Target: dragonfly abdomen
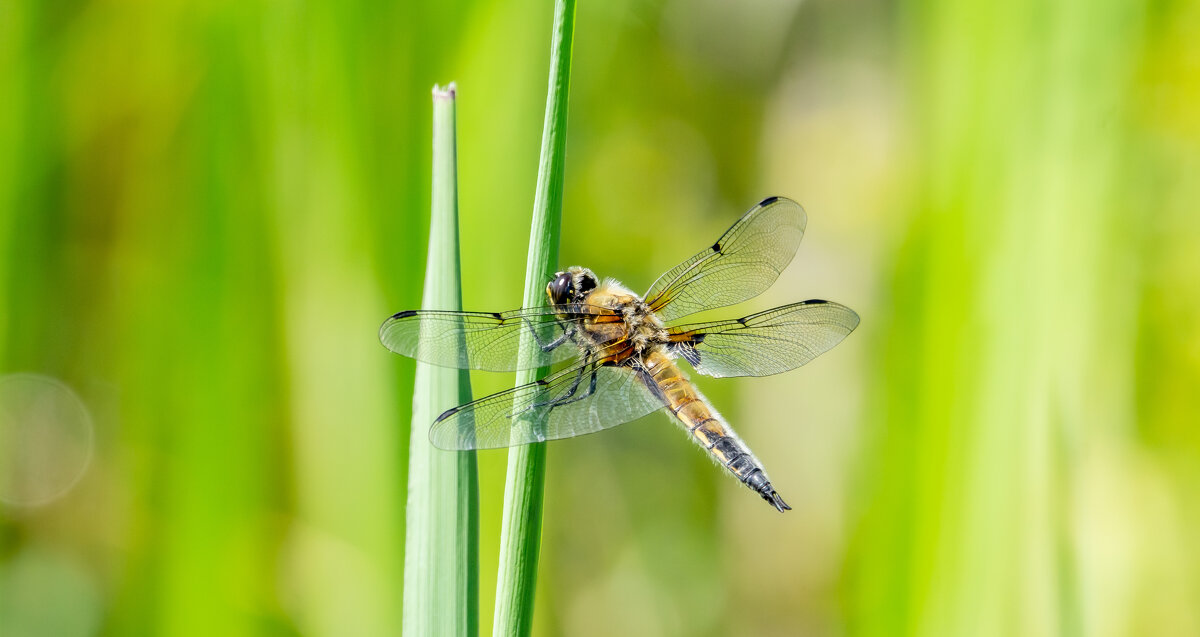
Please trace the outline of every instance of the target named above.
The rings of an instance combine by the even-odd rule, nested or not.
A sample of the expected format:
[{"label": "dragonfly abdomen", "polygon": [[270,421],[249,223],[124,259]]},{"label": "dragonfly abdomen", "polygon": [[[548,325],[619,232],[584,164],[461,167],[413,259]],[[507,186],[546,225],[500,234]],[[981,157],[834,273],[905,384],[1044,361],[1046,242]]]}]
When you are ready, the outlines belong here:
[{"label": "dragonfly abdomen", "polygon": [[659,352],[653,352],[646,357],[645,361],[655,389],[671,412],[689,433],[715,460],[781,512],[790,508],[775,491],[760,462],[719,414],[669,357]]}]

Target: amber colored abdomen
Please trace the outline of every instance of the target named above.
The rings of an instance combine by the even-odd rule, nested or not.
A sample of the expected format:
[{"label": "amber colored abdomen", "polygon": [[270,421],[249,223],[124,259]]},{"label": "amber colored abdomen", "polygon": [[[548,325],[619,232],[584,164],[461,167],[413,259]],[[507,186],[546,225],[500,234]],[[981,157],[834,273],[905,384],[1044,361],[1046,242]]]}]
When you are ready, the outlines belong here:
[{"label": "amber colored abdomen", "polygon": [[734,433],[667,354],[658,351],[649,353],[643,360],[655,390],[673,414],[704,449],[748,487],[781,511],[789,508],[775,492],[762,466],[754,455]]},{"label": "amber colored abdomen", "polygon": [[706,450],[713,454],[720,463],[733,470],[730,464],[739,455],[747,455],[749,450],[739,450],[716,444],[723,439],[731,438],[731,433],[706,400],[669,357],[659,352],[653,352],[644,359],[652,377],[672,413]]}]

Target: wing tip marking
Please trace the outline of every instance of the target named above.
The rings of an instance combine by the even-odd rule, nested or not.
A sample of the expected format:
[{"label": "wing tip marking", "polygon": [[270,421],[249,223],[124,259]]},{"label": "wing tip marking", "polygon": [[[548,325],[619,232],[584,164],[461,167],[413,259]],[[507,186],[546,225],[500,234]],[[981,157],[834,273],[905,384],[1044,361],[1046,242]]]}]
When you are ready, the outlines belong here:
[{"label": "wing tip marking", "polygon": [[417,311],[413,310],[407,310],[405,311],[398,312],[392,315],[391,319],[402,319],[417,315]]},{"label": "wing tip marking", "polygon": [[771,196],[764,199],[758,204],[761,208],[772,204],[778,201],[781,198],[778,196]]},{"label": "wing tip marking", "polygon": [[448,418],[452,416],[460,411],[460,407],[454,407],[445,411],[435,419],[434,424],[439,423]]}]

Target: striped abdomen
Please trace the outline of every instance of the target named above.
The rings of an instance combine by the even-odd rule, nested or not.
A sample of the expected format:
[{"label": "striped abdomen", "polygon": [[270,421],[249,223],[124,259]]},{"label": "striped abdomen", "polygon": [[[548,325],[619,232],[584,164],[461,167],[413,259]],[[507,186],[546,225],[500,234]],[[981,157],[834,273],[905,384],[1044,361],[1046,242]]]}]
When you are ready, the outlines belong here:
[{"label": "striped abdomen", "polygon": [[696,441],[718,461],[750,488],[782,512],[791,508],[781,499],[772,486],[760,462],[737,436],[723,419],[667,355],[654,350],[643,358],[647,373],[645,380],[673,414]]}]

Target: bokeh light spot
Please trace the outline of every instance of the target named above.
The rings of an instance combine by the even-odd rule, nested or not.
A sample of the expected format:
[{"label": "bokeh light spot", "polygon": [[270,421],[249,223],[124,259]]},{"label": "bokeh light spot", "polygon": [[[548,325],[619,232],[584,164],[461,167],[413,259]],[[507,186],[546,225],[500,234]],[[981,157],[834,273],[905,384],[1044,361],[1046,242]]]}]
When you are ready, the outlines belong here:
[{"label": "bokeh light spot", "polygon": [[43,375],[20,373],[0,376],[0,501],[12,506],[29,507],[45,505],[59,498],[69,491],[85,472],[91,456],[93,436],[92,420],[84,404],[70,388],[56,379]]}]

